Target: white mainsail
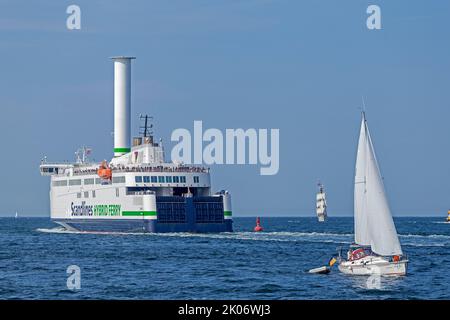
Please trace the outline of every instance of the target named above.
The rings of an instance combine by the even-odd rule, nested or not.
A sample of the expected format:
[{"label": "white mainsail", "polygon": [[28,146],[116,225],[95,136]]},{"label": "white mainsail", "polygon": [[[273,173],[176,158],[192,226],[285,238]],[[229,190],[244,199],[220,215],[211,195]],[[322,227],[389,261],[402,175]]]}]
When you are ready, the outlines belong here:
[{"label": "white mainsail", "polygon": [[366,246],[370,245],[373,252],[383,256],[402,255],[402,251],[396,230],[389,207],[385,193],[384,187],[364,113],[363,114],[359,139],[355,175],[354,205],[355,213],[355,242],[360,245]]}]

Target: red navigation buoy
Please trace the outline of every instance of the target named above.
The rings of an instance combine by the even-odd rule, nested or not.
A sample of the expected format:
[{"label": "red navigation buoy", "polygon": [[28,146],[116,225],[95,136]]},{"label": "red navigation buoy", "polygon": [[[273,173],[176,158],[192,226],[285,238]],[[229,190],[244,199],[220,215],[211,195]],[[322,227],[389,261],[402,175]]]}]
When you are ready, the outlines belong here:
[{"label": "red navigation buoy", "polygon": [[256,227],[255,225],[254,230],[255,232],[259,232],[263,231],[263,229],[261,225],[260,224],[260,219],[258,216],[256,219]]}]

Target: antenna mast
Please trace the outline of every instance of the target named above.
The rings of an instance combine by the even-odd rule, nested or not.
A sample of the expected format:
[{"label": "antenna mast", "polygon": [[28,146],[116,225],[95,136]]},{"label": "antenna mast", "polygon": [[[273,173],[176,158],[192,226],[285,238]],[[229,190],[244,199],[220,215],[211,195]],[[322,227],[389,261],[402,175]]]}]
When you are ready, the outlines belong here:
[{"label": "antenna mast", "polygon": [[151,129],[153,128],[153,124],[149,123],[152,119],[153,121],[153,117],[146,115],[142,115],[141,113],[140,118],[140,120],[143,121],[143,125],[140,126],[140,134],[142,134],[144,138],[147,137],[151,136],[153,135],[153,131]]}]

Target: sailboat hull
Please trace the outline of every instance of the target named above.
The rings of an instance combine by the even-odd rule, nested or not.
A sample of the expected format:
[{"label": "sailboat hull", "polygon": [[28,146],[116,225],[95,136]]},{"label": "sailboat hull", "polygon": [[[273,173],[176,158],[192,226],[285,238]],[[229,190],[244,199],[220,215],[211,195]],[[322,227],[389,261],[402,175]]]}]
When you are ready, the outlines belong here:
[{"label": "sailboat hull", "polygon": [[382,257],[372,256],[368,256],[359,260],[351,261],[342,261],[338,267],[341,272],[346,274],[357,275],[373,275],[378,274],[382,276],[405,276],[407,272],[407,268],[408,260],[401,260],[396,262],[390,261]]}]

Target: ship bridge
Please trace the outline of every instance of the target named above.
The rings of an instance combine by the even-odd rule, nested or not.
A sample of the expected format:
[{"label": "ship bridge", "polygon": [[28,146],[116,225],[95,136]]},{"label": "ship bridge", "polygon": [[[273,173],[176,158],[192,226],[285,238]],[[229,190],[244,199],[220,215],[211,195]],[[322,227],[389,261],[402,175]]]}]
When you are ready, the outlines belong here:
[{"label": "ship bridge", "polygon": [[49,176],[63,174],[69,170],[69,171],[73,169],[73,165],[71,164],[51,163],[46,163],[42,162],[40,166],[40,172],[42,176]]}]

